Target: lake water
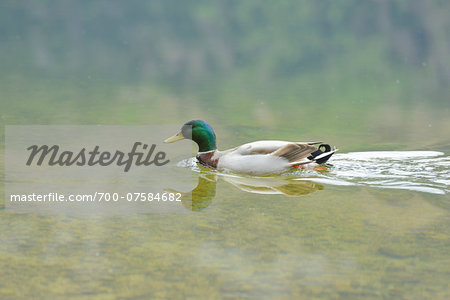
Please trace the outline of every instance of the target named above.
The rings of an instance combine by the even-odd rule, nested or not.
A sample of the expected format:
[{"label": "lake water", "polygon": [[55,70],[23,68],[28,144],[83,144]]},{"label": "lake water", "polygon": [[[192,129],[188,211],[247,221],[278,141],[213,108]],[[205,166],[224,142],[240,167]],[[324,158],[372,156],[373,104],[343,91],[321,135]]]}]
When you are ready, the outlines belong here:
[{"label": "lake water", "polygon": [[[104,299],[127,298],[300,298],[426,298],[443,299],[448,296],[449,268],[449,203],[450,158],[441,151],[382,151],[348,152],[339,151],[322,169],[301,169],[279,176],[254,177],[219,172],[198,166],[192,158],[180,161],[177,168],[190,170],[199,183],[192,192],[184,190],[182,202],[186,213],[148,214],[82,215],[16,214],[0,209],[0,279],[0,295],[2,299],[29,298],[75,298]],[[235,137],[236,128],[221,126],[220,131],[229,143],[243,139],[256,130],[256,136],[267,134],[256,127],[246,127]]]}]

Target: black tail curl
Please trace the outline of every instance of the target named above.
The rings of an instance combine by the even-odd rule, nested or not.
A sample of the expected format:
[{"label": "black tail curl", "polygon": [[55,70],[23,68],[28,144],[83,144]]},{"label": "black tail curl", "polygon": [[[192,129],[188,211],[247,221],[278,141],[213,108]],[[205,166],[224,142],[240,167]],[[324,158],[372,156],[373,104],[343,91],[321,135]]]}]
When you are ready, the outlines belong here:
[{"label": "black tail curl", "polygon": [[[331,157],[334,152],[335,151],[331,151],[331,146],[327,144],[320,144],[317,151],[312,152],[310,156],[308,157],[307,158],[314,161],[319,164],[323,164],[324,163]],[[332,152],[328,155],[322,155],[322,154],[330,152]],[[320,156],[322,156],[320,158],[316,159],[316,158]]]}]

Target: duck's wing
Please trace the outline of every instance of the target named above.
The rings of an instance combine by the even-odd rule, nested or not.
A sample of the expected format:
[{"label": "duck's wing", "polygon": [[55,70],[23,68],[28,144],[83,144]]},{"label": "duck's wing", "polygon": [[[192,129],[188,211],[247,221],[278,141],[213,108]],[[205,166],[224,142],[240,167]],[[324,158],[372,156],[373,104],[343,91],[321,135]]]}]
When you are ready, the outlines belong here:
[{"label": "duck's wing", "polygon": [[[337,150],[335,149],[331,150],[330,146],[326,144],[322,144],[319,142],[294,142],[271,140],[265,141],[258,141],[245,144],[236,148],[231,149],[223,152],[231,154],[236,154],[241,156],[262,155],[268,155],[281,157],[287,160],[291,166],[297,166],[313,162],[321,164],[327,161]],[[320,144],[318,147],[312,145]]]},{"label": "duck's wing", "polygon": [[[327,144],[320,144],[317,148],[308,144],[310,150],[312,146],[315,150],[311,152],[305,157],[301,158],[301,155],[295,156],[289,161],[290,165],[294,167],[314,162],[318,164],[322,164],[326,163],[331,156],[338,150],[336,147],[331,148],[331,146]],[[301,152],[301,150],[295,150],[292,152]],[[297,146],[301,146],[301,144],[297,144]],[[307,152],[306,149],[303,154]]]},{"label": "duck's wing", "polygon": [[[292,144],[292,142],[275,140],[264,140],[262,141],[257,141],[245,144],[231,150],[240,155],[247,155],[266,154],[270,154],[278,150],[287,145]],[[304,143],[307,144],[309,143]]]},{"label": "duck's wing", "polygon": [[288,160],[288,162],[292,165],[305,164],[303,163],[313,162],[310,160],[304,160],[311,156],[314,152],[318,150],[317,148],[311,145],[304,143],[289,143],[270,154],[276,156],[282,157]]}]

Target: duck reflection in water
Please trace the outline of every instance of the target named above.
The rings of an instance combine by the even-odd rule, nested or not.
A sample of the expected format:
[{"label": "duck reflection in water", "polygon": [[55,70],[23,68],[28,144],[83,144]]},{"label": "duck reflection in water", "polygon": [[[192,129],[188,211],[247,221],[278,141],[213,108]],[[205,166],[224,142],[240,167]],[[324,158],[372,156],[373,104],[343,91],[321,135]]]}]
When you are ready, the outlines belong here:
[{"label": "duck reflection in water", "polygon": [[216,189],[218,177],[234,186],[244,192],[260,194],[269,194],[291,196],[300,196],[309,194],[323,189],[323,185],[307,180],[293,180],[288,178],[260,177],[244,177],[236,175],[223,174],[219,176],[215,173],[201,171],[198,177],[198,185],[190,192],[184,193],[172,190],[169,192],[180,193],[183,206],[192,211],[200,211],[207,207],[216,196]]}]

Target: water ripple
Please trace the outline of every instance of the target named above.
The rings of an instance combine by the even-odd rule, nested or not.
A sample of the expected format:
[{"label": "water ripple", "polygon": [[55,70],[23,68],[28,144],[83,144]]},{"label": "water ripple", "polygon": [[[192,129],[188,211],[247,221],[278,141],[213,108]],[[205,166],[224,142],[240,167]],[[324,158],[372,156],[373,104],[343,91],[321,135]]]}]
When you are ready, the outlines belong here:
[{"label": "water ripple", "polygon": [[[382,188],[403,189],[418,191],[437,194],[445,194],[450,192],[449,186],[450,182],[450,157],[446,156],[442,152],[428,151],[378,151],[376,152],[355,152],[335,155],[327,172],[312,174],[311,171],[307,171],[314,180],[323,183],[338,185],[362,185]],[[302,180],[301,177],[296,180]]]},{"label": "water ripple", "polygon": [[[367,186],[380,188],[401,189],[437,194],[445,194],[450,193],[450,157],[441,152],[431,151],[374,151],[370,152],[361,152],[339,153],[334,155],[331,159],[326,170],[307,169],[294,171],[280,176],[286,176],[291,180],[304,180],[313,181],[319,183],[340,186]],[[177,166],[191,168],[193,171],[200,172],[201,168],[197,163],[195,157],[180,162]],[[229,174],[218,172],[210,170],[219,175],[228,176]]]}]

